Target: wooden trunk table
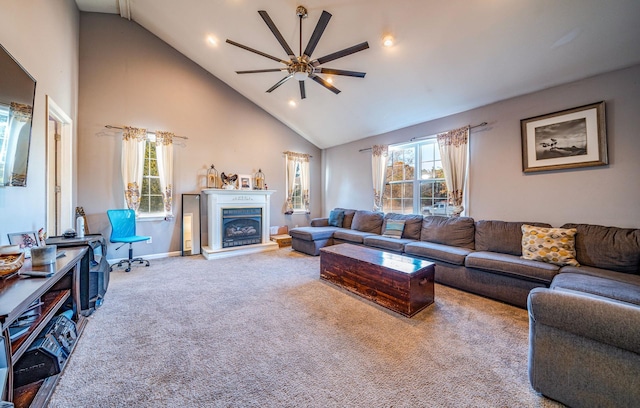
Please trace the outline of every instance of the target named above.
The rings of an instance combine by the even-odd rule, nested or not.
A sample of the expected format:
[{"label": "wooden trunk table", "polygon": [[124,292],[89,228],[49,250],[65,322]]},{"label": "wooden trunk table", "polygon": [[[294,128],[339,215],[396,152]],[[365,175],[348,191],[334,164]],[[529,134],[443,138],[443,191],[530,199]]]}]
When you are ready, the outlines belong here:
[{"label": "wooden trunk table", "polygon": [[345,243],[337,245],[321,248],[320,253],[320,278],[407,317],[411,317],[434,302],[434,263],[360,246]]}]

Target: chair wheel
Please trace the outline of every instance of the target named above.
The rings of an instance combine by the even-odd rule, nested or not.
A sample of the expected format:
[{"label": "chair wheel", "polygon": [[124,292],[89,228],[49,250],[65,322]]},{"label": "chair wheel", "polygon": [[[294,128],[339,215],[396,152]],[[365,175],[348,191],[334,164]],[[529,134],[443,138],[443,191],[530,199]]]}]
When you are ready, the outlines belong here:
[{"label": "chair wheel", "polygon": [[131,270],[131,268],[127,268],[126,270],[125,268],[125,272],[130,272]]}]

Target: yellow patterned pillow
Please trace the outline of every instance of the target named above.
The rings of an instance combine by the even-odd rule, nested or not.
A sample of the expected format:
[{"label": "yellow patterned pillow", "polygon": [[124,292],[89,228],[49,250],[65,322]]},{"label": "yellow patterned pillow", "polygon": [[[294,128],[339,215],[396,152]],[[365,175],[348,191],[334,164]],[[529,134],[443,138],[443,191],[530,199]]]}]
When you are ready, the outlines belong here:
[{"label": "yellow patterned pillow", "polygon": [[522,240],[522,257],[525,259],[541,261],[561,266],[569,265],[574,266],[580,266],[576,259],[575,244],[575,235],[578,231],[574,228],[569,229],[557,228],[544,228],[523,224],[521,228],[523,233]]}]

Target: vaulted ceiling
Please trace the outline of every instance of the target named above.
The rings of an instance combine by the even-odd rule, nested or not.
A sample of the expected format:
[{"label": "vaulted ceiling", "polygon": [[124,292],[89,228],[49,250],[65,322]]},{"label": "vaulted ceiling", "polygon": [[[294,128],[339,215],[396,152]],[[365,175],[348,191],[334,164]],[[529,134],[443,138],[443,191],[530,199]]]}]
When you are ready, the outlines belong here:
[{"label": "vaulted ceiling", "polygon": [[[634,0],[311,0],[75,0],[81,11],[114,13],[133,20],[223,81],[318,147],[326,148],[453,114],[501,100],[640,63],[640,1]],[[265,9],[295,54],[299,55],[299,21],[295,10],[299,4],[309,11],[302,28],[302,45],[304,49],[324,9],[333,15],[312,56],[312,60],[366,41],[370,48],[325,64],[331,68],[366,72],[365,79],[333,75],[333,85],[342,91],[337,95],[311,80],[306,80],[306,98],[301,100],[298,81],[291,79],[270,93],[265,92],[285,76],[286,71],[238,75],[234,71],[280,68],[283,64],[226,43],[227,38],[286,61],[287,55],[257,11]],[[391,34],[395,41],[392,47],[383,47],[382,38]]]}]

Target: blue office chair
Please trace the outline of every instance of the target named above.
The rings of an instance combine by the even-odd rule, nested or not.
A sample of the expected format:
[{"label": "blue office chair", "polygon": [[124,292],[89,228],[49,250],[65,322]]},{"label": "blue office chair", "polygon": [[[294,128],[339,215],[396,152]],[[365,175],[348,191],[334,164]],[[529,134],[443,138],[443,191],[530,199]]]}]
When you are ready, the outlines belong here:
[{"label": "blue office chair", "polygon": [[135,211],[130,209],[117,209],[113,210],[107,210],[107,214],[112,228],[110,242],[123,244],[116,248],[116,251],[126,244],[129,244],[128,259],[124,259],[118,262],[117,267],[121,267],[125,262],[127,265],[126,272],[130,272],[132,263],[137,262],[141,264],[146,264],[145,266],[149,267],[149,261],[139,258],[133,258],[132,242],[148,241],[151,237],[147,236],[140,236],[136,235],[136,222]]}]

